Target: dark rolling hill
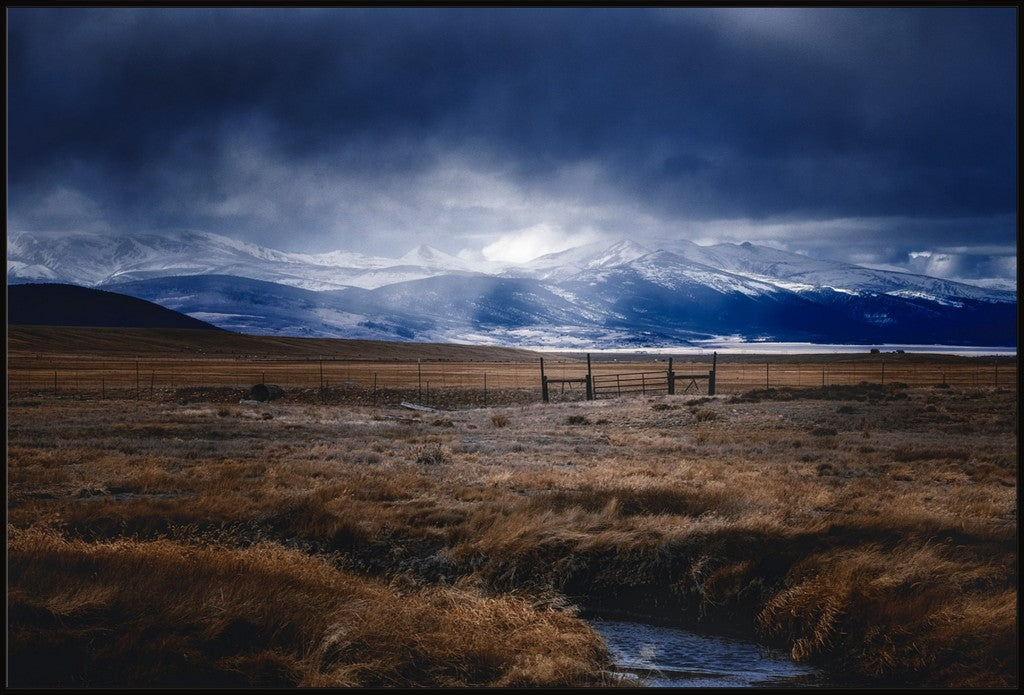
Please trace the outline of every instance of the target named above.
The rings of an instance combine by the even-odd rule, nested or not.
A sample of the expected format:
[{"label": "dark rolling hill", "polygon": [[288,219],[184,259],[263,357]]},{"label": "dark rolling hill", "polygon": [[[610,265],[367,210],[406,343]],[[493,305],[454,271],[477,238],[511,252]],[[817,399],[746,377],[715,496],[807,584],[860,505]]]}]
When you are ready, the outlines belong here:
[{"label": "dark rolling hill", "polygon": [[218,331],[224,330],[213,325],[142,299],[105,291],[64,284],[29,284],[25,285],[9,285],[7,289],[8,305],[8,325],[19,325],[191,329]]}]

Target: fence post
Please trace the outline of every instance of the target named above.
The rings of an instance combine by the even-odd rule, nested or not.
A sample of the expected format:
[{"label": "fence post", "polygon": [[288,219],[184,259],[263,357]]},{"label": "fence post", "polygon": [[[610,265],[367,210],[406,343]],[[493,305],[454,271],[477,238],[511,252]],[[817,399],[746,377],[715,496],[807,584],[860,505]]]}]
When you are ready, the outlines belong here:
[{"label": "fence post", "polygon": [[709,372],[708,391],[708,395],[711,396],[715,395],[716,391],[717,354],[717,350],[713,354],[713,362],[711,370]]},{"label": "fence post", "polygon": [[675,377],[673,369],[673,358],[669,357],[668,363],[667,384],[667,389],[668,395],[675,395]]},{"label": "fence post", "polygon": [[586,400],[590,401],[594,399],[592,374],[591,365],[591,357],[590,353],[587,353],[587,366],[586,385]]},{"label": "fence post", "polygon": [[549,402],[549,394],[547,378],[544,372],[544,362],[543,358],[540,358],[541,385],[542,391],[542,399],[545,403]]},{"label": "fence post", "polygon": [[417,358],[418,387],[418,400],[422,400],[422,383],[421,362],[420,358]]},{"label": "fence post", "polygon": [[999,380],[999,365],[997,362],[995,365],[995,380],[994,378],[995,384],[993,385],[998,386]]}]

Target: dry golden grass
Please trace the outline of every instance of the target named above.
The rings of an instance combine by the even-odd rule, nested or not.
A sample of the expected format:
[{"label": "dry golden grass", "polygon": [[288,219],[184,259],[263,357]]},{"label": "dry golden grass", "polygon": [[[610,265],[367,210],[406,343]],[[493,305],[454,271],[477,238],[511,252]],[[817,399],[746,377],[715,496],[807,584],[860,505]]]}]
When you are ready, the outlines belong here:
[{"label": "dry golden grass", "polygon": [[[794,655],[892,685],[1016,685],[1017,401],[1008,388],[870,386],[853,382],[848,388],[799,386],[707,398],[697,395],[510,406],[423,413],[391,407],[282,400],[255,406],[228,399],[70,399],[14,394],[9,404],[9,537],[12,543],[12,628],[42,654],[69,653],[67,679],[116,677],[81,655],[77,624],[96,640],[125,620],[158,639],[164,653],[135,653],[137,681],[172,682],[186,672],[171,643],[203,658],[198,680],[251,684],[229,666],[267,682],[301,684],[578,684],[599,677],[607,656],[553,596],[596,611],[645,613],[699,627],[747,628],[752,636],[789,648]],[[260,626],[255,644],[222,654],[209,650],[219,634],[202,611],[213,585],[258,557],[273,557],[223,617]],[[354,648],[326,617],[336,605],[306,584],[311,576],[328,576],[353,595],[378,597],[387,607],[361,603],[360,624],[380,631]],[[295,567],[283,606],[309,599],[320,610],[285,629],[263,590],[269,565]],[[151,623],[124,613],[149,584],[189,593],[190,615],[153,607]],[[502,658],[471,646],[488,640],[474,632],[477,622],[505,639]],[[59,582],[68,572],[77,578],[93,556],[104,558],[103,581]],[[136,581],[127,570],[149,554],[173,559]],[[185,558],[201,558],[194,580],[178,572]],[[77,617],[67,624],[48,611],[61,604]],[[54,569],[57,556],[71,558],[67,571]],[[56,623],[72,626],[46,643]],[[429,650],[418,637],[436,636]]]},{"label": "dry golden grass", "polygon": [[[10,393],[46,393],[57,396],[238,401],[255,384],[263,382],[284,386],[288,401],[345,404],[380,405],[412,400],[440,407],[520,404],[540,400],[540,359],[544,356],[547,375],[552,378],[582,377],[586,372],[585,356],[580,354],[548,354],[498,347],[249,336],[219,331],[72,328],[11,326],[8,341],[8,377]],[[958,387],[1011,386],[1016,380],[1016,359],[1009,357],[971,358],[946,355],[861,353],[841,355],[731,355],[718,358],[716,380],[718,393],[736,394],[760,388],[778,398],[778,389],[803,390],[868,383]],[[595,378],[645,373],[651,382],[648,393],[665,393],[664,381],[655,384],[668,367],[667,358],[640,358],[635,355],[597,355],[591,364]],[[706,391],[707,381],[691,383],[682,375],[707,374],[712,365],[709,356],[676,359],[677,393],[694,395]],[[551,400],[583,400],[583,384],[551,385]],[[610,395],[611,381],[605,381],[604,395]]]},{"label": "dry golden grass", "polygon": [[588,626],[567,612],[512,596],[489,597],[468,586],[403,590],[332,567],[327,561],[265,542],[245,549],[187,545],[166,540],[88,543],[68,540],[51,531],[9,529],[10,685],[22,687],[245,687],[249,686],[374,687],[425,686],[429,687],[595,685],[612,682],[600,673],[608,664],[602,642]]}]

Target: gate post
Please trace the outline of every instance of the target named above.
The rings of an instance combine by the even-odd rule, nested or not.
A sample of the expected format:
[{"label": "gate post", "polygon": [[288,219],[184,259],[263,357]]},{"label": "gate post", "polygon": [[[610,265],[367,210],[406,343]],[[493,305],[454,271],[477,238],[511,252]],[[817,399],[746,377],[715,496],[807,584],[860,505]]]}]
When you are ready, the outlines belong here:
[{"label": "gate post", "polygon": [[545,403],[549,402],[549,395],[547,378],[544,373],[544,359],[540,357],[541,384],[542,394],[542,399]]},{"label": "gate post", "polygon": [[668,363],[667,382],[667,391],[668,395],[675,395],[675,377],[673,369],[673,358],[669,357]]},{"label": "gate post", "polygon": [[594,394],[591,361],[591,357],[590,353],[587,353],[587,372],[585,385],[586,387],[586,400],[590,401],[594,399]]},{"label": "gate post", "polygon": [[713,354],[713,363],[712,368],[709,372],[708,393],[709,397],[715,395],[716,385],[717,354],[716,350]]}]

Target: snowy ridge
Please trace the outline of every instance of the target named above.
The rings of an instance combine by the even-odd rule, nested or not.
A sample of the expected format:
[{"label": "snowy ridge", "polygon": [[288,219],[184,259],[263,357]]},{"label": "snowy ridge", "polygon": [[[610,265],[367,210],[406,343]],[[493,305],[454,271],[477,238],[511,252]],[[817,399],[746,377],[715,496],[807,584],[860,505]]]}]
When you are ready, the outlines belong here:
[{"label": "snowy ridge", "polygon": [[129,236],[12,232],[8,238],[8,283],[59,282],[107,289],[149,300],[231,330],[261,334],[414,340],[477,341],[509,345],[594,346],[678,344],[727,334],[753,339],[820,342],[884,342],[1015,345],[1016,293],[918,275],[870,269],[840,262],[819,260],[749,243],[700,246],[687,241],[663,242],[652,248],[632,241],[587,244],[517,265],[477,264],[424,245],[394,259],[341,251],[318,254],[289,253],[202,232]]}]

